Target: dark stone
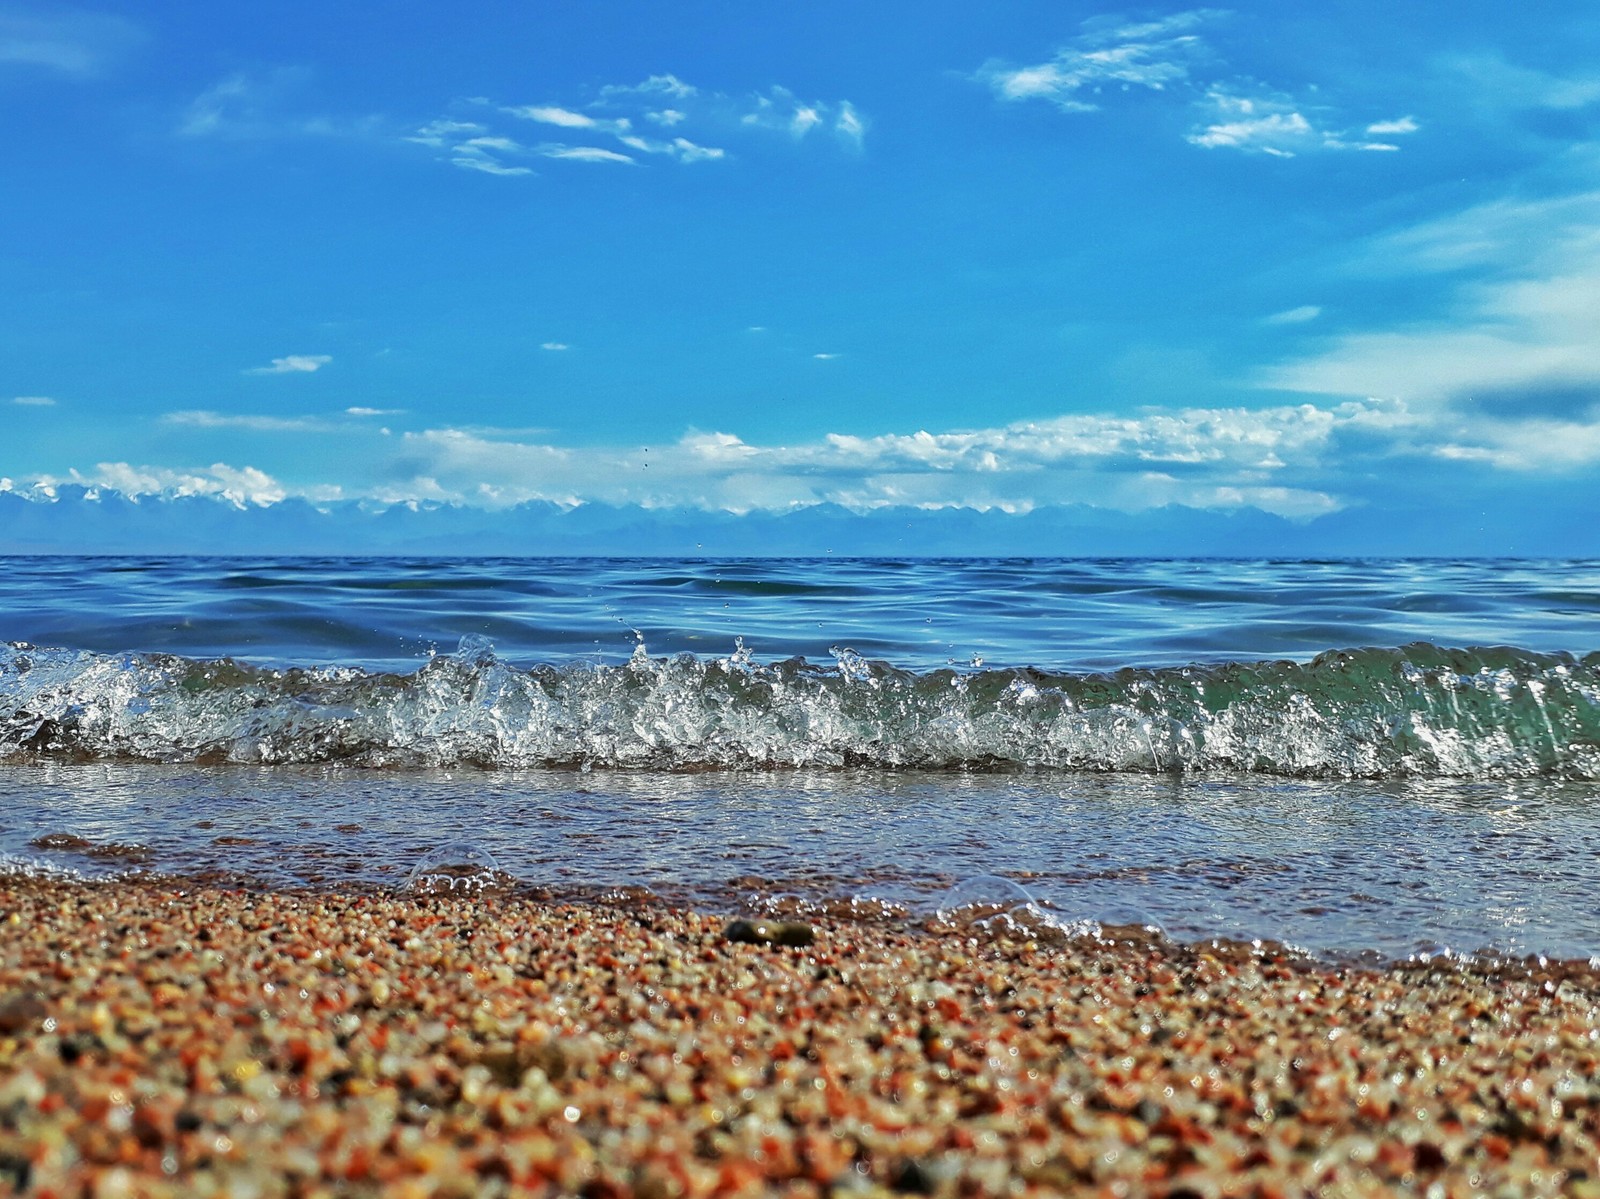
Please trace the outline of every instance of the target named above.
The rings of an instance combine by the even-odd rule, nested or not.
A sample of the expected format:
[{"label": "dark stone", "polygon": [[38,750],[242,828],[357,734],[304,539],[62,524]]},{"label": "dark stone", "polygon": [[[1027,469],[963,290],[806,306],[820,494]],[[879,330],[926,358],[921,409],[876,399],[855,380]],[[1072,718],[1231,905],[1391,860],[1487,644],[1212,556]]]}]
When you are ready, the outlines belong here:
[{"label": "dark stone", "polygon": [[770,944],[792,947],[807,947],[815,943],[815,932],[811,926],[800,922],[782,922],[763,919],[751,920],[734,920],[725,927],[724,936],[727,941],[756,944]]},{"label": "dark stone", "polygon": [[33,1028],[44,1020],[48,1013],[48,1008],[39,996],[31,992],[16,992],[0,1000],[0,1035],[11,1036]]},{"label": "dark stone", "polygon": [[936,1192],[936,1181],[926,1167],[913,1158],[907,1158],[896,1165],[891,1172],[889,1181],[891,1188],[900,1193],[910,1194],[931,1195]]},{"label": "dark stone", "polygon": [[31,1163],[27,1158],[9,1153],[0,1153],[0,1180],[9,1180],[15,1192],[19,1194],[26,1192],[30,1184],[32,1167]]}]

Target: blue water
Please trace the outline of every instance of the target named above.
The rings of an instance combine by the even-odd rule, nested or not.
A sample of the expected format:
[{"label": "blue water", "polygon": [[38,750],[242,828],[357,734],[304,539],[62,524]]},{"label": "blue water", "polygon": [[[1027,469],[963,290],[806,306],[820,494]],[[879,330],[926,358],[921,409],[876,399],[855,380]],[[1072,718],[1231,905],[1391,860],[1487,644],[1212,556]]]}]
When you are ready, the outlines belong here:
[{"label": "blue water", "polygon": [[784,560],[0,558],[0,852],[13,867],[106,876],[132,871],[216,872],[278,885],[393,886],[440,844],[468,839],[519,886],[580,895],[645,886],[662,898],[733,909],[762,901],[877,908],[916,921],[949,885],[973,874],[1006,873],[1067,918],[1142,912],[1175,936],[1278,937],[1317,951],[1399,956],[1439,948],[1585,956],[1600,952],[1600,642],[1600,563],[1512,561]]},{"label": "blue water", "polygon": [[1328,649],[1430,642],[1444,646],[1513,645],[1534,651],[1600,650],[1600,562],[1445,560],[802,560],[34,558],[0,557],[0,639],[111,653],[138,650],[286,665],[334,663],[377,669],[412,670],[429,651],[453,649],[464,636],[488,637],[504,659],[522,665],[587,656],[603,662],[627,659],[641,635],[652,655],[726,655],[740,638],[759,659],[821,658],[838,645],[910,670],[971,662],[1070,670],[1309,657]]}]

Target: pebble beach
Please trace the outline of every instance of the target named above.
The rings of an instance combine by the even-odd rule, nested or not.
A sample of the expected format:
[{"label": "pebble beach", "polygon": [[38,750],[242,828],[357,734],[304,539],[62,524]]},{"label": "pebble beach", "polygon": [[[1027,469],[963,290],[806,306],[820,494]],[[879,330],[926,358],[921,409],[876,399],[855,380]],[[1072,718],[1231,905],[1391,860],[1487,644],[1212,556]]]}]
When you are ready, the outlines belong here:
[{"label": "pebble beach", "polygon": [[1414,966],[1375,972],[1311,965],[1265,947],[1029,939],[1027,933],[937,934],[883,924],[817,920],[811,945],[729,939],[727,919],[659,906],[556,905],[510,895],[414,896],[249,892],[167,881],[95,884],[11,877],[0,886],[0,1192],[44,1196],[319,1196],[987,1194],[1242,1195],[1427,1193],[1600,1195],[1600,987],[1587,965]]}]

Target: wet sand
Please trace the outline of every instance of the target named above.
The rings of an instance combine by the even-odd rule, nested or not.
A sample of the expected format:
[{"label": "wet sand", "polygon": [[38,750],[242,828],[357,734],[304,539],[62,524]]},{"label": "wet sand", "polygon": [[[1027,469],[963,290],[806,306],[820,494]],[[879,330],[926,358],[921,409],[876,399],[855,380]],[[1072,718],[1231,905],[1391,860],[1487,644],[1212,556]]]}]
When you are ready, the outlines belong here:
[{"label": "wet sand", "polygon": [[1488,969],[1450,964],[1375,972],[1314,966],[1269,951],[922,934],[891,926],[818,920],[809,947],[729,941],[723,918],[663,908],[553,905],[513,896],[390,898],[367,895],[255,893],[173,882],[103,885],[0,879],[0,1192],[47,1196],[962,1194],[1253,1195],[1394,1193],[1600,1195],[1600,982],[1587,966]]}]

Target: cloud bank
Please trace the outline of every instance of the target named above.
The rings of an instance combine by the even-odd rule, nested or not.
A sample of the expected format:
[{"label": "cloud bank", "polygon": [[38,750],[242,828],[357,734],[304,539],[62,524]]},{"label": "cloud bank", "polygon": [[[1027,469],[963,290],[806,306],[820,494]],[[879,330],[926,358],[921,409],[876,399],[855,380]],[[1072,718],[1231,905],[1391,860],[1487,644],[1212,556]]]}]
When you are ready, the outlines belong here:
[{"label": "cloud bank", "polygon": [[174,425],[284,436],[288,451],[296,438],[336,435],[366,447],[349,458],[370,472],[367,477],[289,482],[257,467],[164,468],[115,463],[24,481],[28,486],[73,482],[139,494],[178,488],[197,494],[229,488],[257,504],[288,496],[362,498],[386,503],[429,500],[495,509],[540,499],[572,508],[586,503],[741,513],[784,512],[826,503],[862,512],[888,508],[1024,511],[1074,503],[1134,513],[1170,505],[1229,511],[1249,508],[1295,520],[1313,519],[1362,502],[1364,476],[1425,471],[1559,472],[1600,464],[1600,407],[1520,414],[1409,406],[1398,400],[1359,399],[1326,404],[1150,410],[1133,415],[1077,414],[970,430],[863,435],[838,433],[791,444],[753,444],[732,433],[692,431],[666,447],[566,446],[528,439],[529,431],[460,428],[380,429],[348,415],[286,417],[183,411],[164,418]]}]

